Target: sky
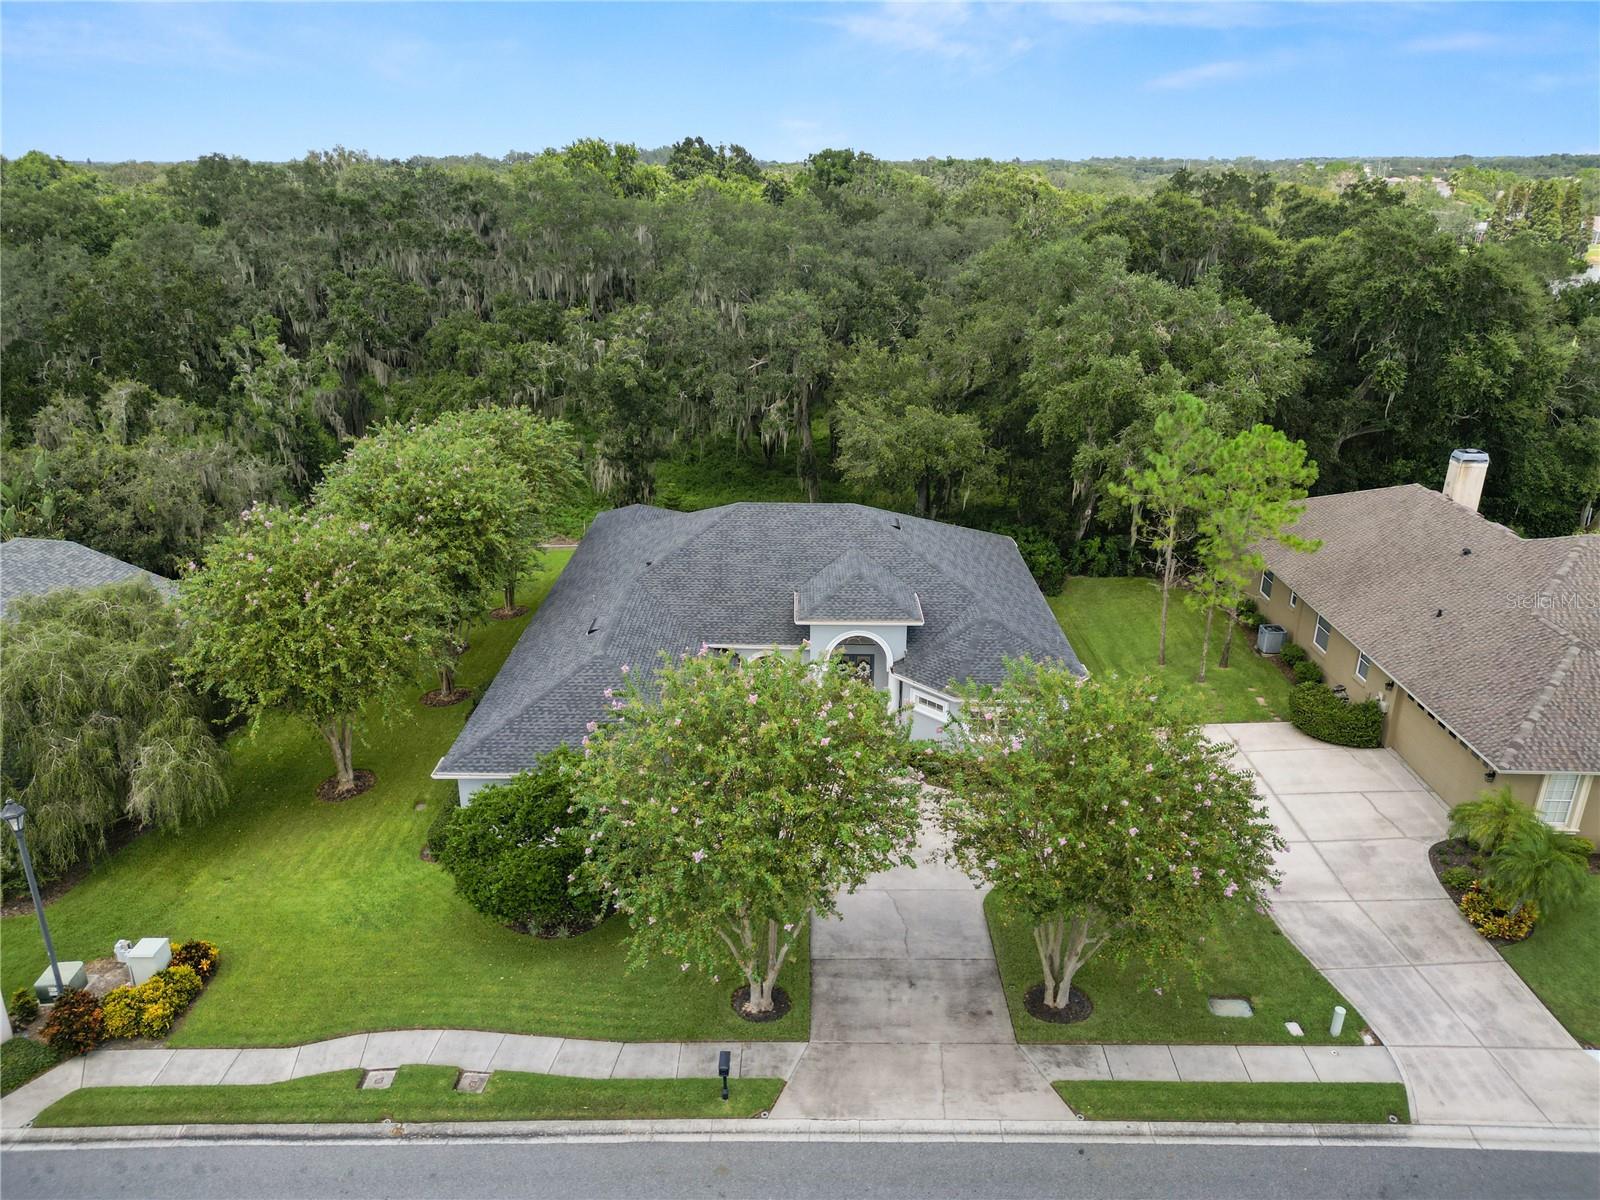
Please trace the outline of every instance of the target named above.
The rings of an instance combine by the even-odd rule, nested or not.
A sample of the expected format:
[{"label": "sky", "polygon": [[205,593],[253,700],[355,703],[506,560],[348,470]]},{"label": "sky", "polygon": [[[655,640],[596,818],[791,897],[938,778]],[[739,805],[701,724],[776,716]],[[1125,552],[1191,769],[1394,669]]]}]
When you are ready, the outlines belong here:
[{"label": "sky", "polygon": [[1256,157],[1578,153],[1600,151],[1600,4],[1025,3],[783,4],[43,4],[8,1],[0,7],[0,151],[11,157],[35,148],[73,160],[182,160],[213,152],[279,161],[339,145],[385,157],[541,150],[590,135],[652,148],[689,135],[743,145],[760,158],[793,161],[821,148],[847,146],[895,160],[920,157],[1075,158],[1098,156]]}]

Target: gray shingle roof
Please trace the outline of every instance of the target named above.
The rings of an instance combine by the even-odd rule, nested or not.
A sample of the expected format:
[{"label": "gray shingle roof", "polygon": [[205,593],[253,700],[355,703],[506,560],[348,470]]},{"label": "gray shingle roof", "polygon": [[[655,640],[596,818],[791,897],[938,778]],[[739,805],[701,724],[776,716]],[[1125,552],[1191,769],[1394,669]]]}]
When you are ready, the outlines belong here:
[{"label": "gray shingle roof", "polygon": [[1262,548],[1269,568],[1500,772],[1600,771],[1600,536],[1527,539],[1418,484],[1312,498],[1294,532],[1323,541],[1320,551],[1306,555],[1273,544]]},{"label": "gray shingle roof", "polygon": [[0,617],[4,616],[12,601],[21,596],[40,595],[65,588],[90,588],[137,578],[148,579],[163,595],[172,596],[177,588],[172,581],[75,542],[53,539],[17,538],[0,544]]},{"label": "gray shingle roof", "polygon": [[829,563],[801,585],[795,594],[795,619],[797,623],[864,622],[921,622],[924,616],[916,591],[856,549],[851,549]]},{"label": "gray shingle roof", "polygon": [[662,653],[691,652],[703,642],[744,646],[796,645],[808,632],[795,624],[795,595],[819,578],[862,578],[854,563],[839,563],[853,552],[869,567],[865,577],[892,582],[879,598],[918,596],[925,624],[908,628],[907,653],[894,670],[930,687],[943,688],[956,681],[999,682],[1005,656],[1061,660],[1079,672],[1083,669],[1010,538],[855,505],[741,503],[688,514],[634,505],[598,517],[437,770],[443,775],[506,774],[525,769],[558,744],[580,740],[588,722],[606,714],[605,688],[619,683],[622,664],[649,671]]}]

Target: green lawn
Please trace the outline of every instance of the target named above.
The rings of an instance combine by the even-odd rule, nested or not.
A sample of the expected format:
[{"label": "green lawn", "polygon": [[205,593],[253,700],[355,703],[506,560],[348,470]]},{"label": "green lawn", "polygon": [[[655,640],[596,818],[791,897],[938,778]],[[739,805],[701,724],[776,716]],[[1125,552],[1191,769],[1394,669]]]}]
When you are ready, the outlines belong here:
[{"label": "green lawn", "polygon": [[[1359,1044],[1364,1019],[1293,946],[1270,919],[1248,911],[1237,923],[1220,929],[1202,944],[1200,977],[1176,963],[1166,984],[1151,984],[1143,960],[1134,957],[1121,967],[1110,958],[1096,956],[1079,972],[1073,983],[1091,998],[1095,1009],[1086,1020],[1066,1025],[1041,1021],[1027,1013],[1023,1000],[1028,989],[1042,980],[1042,971],[1028,922],[1007,912],[1001,893],[993,892],[985,899],[985,911],[1017,1040],[1024,1043]],[[1222,1018],[1209,1013],[1207,997],[1245,996],[1256,1010],[1251,1018]],[[1326,1034],[1334,1005],[1343,1003],[1348,1011],[1341,1036],[1332,1039]],[[1295,1039],[1283,1025],[1286,1020],[1299,1021],[1307,1036]]]},{"label": "green lawn", "polygon": [[1577,908],[1539,920],[1532,935],[1523,942],[1502,947],[1504,957],[1575,1038],[1588,1046],[1600,1046],[1600,876],[1590,875],[1584,900]]},{"label": "green lawn", "polygon": [[56,1052],[43,1044],[22,1036],[16,1036],[0,1045],[0,1095],[6,1094],[57,1064],[60,1060]]},{"label": "green lawn", "polygon": [[1192,692],[1202,706],[1203,719],[1217,723],[1287,719],[1290,684],[1273,661],[1254,654],[1252,641],[1236,627],[1230,668],[1223,670],[1216,667],[1226,622],[1220,615],[1214,623],[1209,667],[1205,683],[1197,683],[1204,619],[1174,591],[1169,604],[1167,668],[1156,667],[1160,596],[1157,582],[1142,578],[1103,578],[1071,577],[1063,593],[1048,600],[1079,658],[1093,674],[1160,675],[1171,686]]},{"label": "green lawn", "polygon": [[[377,787],[345,804],[322,804],[312,791],[332,771],[329,757],[317,734],[286,722],[269,722],[257,737],[235,739],[230,774],[232,806],[202,826],[139,838],[49,907],[50,925],[62,959],[107,956],[118,937],[208,938],[222,948],[217,976],[169,1039],[178,1047],[294,1044],[351,1032],[417,1027],[452,1027],[627,1040],[806,1039],[809,1028],[809,964],[804,950],[786,966],[783,983],[795,1004],[782,1021],[745,1023],[730,1009],[731,980],[719,984],[664,962],[640,971],[624,971],[624,924],[616,919],[577,939],[544,940],[513,933],[467,907],[442,869],[418,858],[428,825],[439,806],[454,803],[455,785],[427,777],[466,719],[469,704],[430,710],[416,702],[431,680],[423,678],[390,703],[405,719],[372,730],[355,763],[378,773]],[[27,914],[1,923],[4,995],[34,980],[44,962],[36,923]],[[526,622],[487,622],[475,628],[459,677],[466,686],[485,687]],[[569,555],[561,553],[523,590],[522,603],[537,605]]]},{"label": "green lawn", "polygon": [[1089,1120],[1347,1123],[1387,1123],[1391,1114],[1398,1118],[1398,1123],[1409,1123],[1409,1110],[1404,1085],[1393,1083],[1337,1083],[1152,1082],[1096,1080],[1056,1082],[1053,1086],[1071,1108]]},{"label": "green lawn", "polygon": [[624,1119],[754,1117],[771,1108],[784,1084],[778,1079],[741,1079],[731,1081],[729,1102],[721,1101],[719,1079],[584,1079],[512,1072],[494,1072],[481,1095],[454,1091],[458,1069],[446,1066],[401,1067],[389,1089],[360,1090],[361,1070],[346,1070],[281,1083],[257,1085],[112,1087],[79,1089],[51,1105],[33,1123],[40,1127],[178,1124],[370,1122],[388,1119],[400,1122],[568,1119]]}]

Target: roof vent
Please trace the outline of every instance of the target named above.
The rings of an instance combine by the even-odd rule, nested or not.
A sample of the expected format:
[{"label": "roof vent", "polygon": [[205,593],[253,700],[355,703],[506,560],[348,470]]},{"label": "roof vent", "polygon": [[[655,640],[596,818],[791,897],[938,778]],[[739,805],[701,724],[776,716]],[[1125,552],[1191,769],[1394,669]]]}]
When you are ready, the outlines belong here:
[{"label": "roof vent", "polygon": [[1443,609],[1441,608],[1436,610],[1435,617],[1436,619],[1442,617],[1443,613]]},{"label": "roof vent", "polygon": [[891,526],[897,530],[902,528],[899,516],[895,516],[891,522]]},{"label": "roof vent", "polygon": [[1464,547],[1461,552],[1461,556],[1469,556],[1472,554],[1472,550],[1468,547]]},{"label": "roof vent", "polygon": [[597,616],[592,619],[587,632],[588,635],[592,635],[598,631],[598,618]]}]

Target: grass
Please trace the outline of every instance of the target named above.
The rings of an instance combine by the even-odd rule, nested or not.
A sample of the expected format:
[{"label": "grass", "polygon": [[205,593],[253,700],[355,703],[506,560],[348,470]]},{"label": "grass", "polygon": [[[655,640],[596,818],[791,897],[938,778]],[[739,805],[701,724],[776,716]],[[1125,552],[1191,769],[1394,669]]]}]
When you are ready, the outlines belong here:
[{"label": "grass", "polygon": [[399,1069],[390,1089],[359,1090],[362,1070],[346,1070],[274,1084],[252,1085],[110,1087],[79,1089],[53,1104],[34,1120],[35,1127],[186,1124],[462,1121],[754,1117],[771,1108],[784,1084],[776,1079],[731,1080],[730,1101],[721,1101],[718,1079],[583,1079],[514,1072],[494,1072],[481,1095],[454,1091],[458,1070],[448,1066],[407,1066]]},{"label": "grass", "polygon": [[1500,948],[1503,956],[1575,1038],[1588,1046],[1600,1046],[1600,875],[1589,875],[1583,901],[1573,909],[1540,919],[1527,940]]},{"label": "grass", "polygon": [[6,1094],[41,1074],[58,1063],[60,1059],[56,1052],[45,1045],[23,1036],[16,1036],[0,1045],[0,1095]]},{"label": "grass", "polygon": [[[431,680],[423,678],[388,702],[405,719],[369,728],[355,765],[377,771],[377,787],[341,805],[318,802],[313,788],[332,772],[329,757],[316,733],[285,721],[268,721],[257,735],[232,742],[231,805],[203,825],[141,837],[108,860],[48,908],[52,932],[63,960],[106,956],[117,939],[150,935],[214,940],[223,952],[218,974],[168,1039],[175,1046],[291,1045],[352,1032],[424,1027],[451,1027],[623,1040],[806,1039],[809,1028],[809,963],[803,951],[786,966],[782,983],[795,1003],[790,1015],[770,1023],[745,1023],[730,1008],[731,981],[719,984],[666,963],[625,971],[625,924],[617,918],[580,937],[549,941],[517,934],[478,914],[456,895],[448,874],[418,857],[429,823],[440,806],[454,803],[455,785],[428,777],[467,717],[469,704],[430,710],[417,702]],[[27,914],[0,923],[4,994],[35,979],[44,957],[33,917]],[[479,691],[492,679],[526,620],[476,626],[459,676]],[[532,607],[542,599],[568,554],[554,553],[518,599]]]},{"label": "grass", "polygon": [[[1136,957],[1121,966],[1109,957],[1095,956],[1078,973],[1073,984],[1087,994],[1095,1007],[1088,1019],[1070,1024],[1045,1023],[1030,1015],[1024,1005],[1025,992],[1043,978],[1029,923],[1008,911],[1001,893],[993,892],[985,899],[985,911],[1017,1040],[1023,1043],[1360,1044],[1361,1016],[1294,947],[1270,919],[1251,912],[1208,936],[1199,948],[1199,976],[1175,963],[1165,984],[1152,984],[1145,964]],[[1208,997],[1245,996],[1256,1011],[1251,1018],[1225,1018],[1211,1015],[1206,1002]],[[1331,1039],[1326,1032],[1336,1003],[1348,1009],[1341,1036]],[[1295,1039],[1283,1025],[1286,1020],[1299,1021],[1307,1036]]]},{"label": "grass", "polygon": [[1275,1122],[1333,1123],[1387,1123],[1391,1113],[1403,1124],[1411,1121],[1404,1085],[1395,1083],[1302,1083],[1093,1081],[1059,1081],[1052,1085],[1073,1110],[1090,1120]]},{"label": "grass", "polygon": [[1215,667],[1226,625],[1221,616],[1214,622],[1210,664],[1205,683],[1196,683],[1204,625],[1203,616],[1183,602],[1181,593],[1170,598],[1166,668],[1156,666],[1160,599],[1159,585],[1150,579],[1071,577],[1062,595],[1050,598],[1050,604],[1078,656],[1093,674],[1156,675],[1169,686],[1191,692],[1200,704],[1204,721],[1239,722],[1287,719],[1290,684],[1273,661],[1254,654],[1252,641],[1236,627],[1230,667],[1224,670]]}]

